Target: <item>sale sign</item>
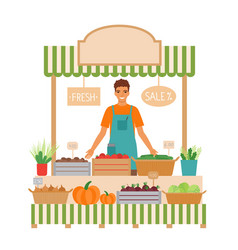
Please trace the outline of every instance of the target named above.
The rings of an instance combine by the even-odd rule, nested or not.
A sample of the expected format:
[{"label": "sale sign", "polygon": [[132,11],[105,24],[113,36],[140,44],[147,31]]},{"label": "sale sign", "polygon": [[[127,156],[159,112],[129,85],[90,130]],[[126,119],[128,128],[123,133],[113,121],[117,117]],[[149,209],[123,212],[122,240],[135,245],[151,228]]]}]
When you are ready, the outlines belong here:
[{"label": "sale sign", "polygon": [[163,86],[152,86],[154,87],[147,88],[147,89],[143,91],[142,96],[141,96],[143,101],[147,104],[153,106],[158,106],[156,107],[164,106],[168,105],[174,102],[176,98],[176,96],[175,92],[171,89],[167,87]]},{"label": "sale sign", "polygon": [[99,106],[100,104],[100,88],[96,88],[80,87],[69,87],[68,90],[68,106]]}]

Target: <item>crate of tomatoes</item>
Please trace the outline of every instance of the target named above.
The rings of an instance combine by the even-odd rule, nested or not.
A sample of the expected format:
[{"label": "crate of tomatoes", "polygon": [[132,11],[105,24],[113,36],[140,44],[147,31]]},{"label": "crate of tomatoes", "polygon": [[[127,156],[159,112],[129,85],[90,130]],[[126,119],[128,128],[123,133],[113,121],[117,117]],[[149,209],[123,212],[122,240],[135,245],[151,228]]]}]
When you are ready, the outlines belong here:
[{"label": "crate of tomatoes", "polygon": [[102,153],[98,156],[95,157],[97,158],[92,159],[92,175],[95,176],[127,176],[131,175],[131,160],[128,155],[123,155],[119,153],[118,154],[108,155]]}]

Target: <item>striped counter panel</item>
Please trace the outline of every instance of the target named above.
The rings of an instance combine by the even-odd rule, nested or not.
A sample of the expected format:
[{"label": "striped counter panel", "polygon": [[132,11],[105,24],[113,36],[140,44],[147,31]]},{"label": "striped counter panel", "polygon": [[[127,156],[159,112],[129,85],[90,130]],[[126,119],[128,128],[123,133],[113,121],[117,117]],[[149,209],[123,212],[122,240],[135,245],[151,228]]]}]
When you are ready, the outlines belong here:
[{"label": "striped counter panel", "polygon": [[186,204],[172,204],[174,205],[166,204],[119,204],[107,205],[101,204],[89,205],[65,204],[31,204],[31,224],[206,224],[206,204],[198,204],[194,205]]}]

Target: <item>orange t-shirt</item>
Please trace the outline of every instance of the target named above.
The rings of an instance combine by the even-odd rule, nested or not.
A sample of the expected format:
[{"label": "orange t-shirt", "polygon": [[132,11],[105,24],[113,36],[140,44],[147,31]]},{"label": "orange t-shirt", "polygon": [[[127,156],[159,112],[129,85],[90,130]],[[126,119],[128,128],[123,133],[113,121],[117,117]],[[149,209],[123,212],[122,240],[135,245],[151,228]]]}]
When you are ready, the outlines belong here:
[{"label": "orange t-shirt", "polygon": [[[103,117],[101,124],[102,127],[107,127],[108,129],[110,125],[110,130],[111,130],[113,115],[112,106],[109,106],[106,110]],[[144,124],[139,111],[136,107],[133,106],[132,109],[132,118],[134,130],[135,130],[135,127],[139,127],[144,125]],[[130,111],[131,105],[129,105],[121,106],[117,104],[115,105],[114,106],[114,111],[115,115],[129,115],[130,113]]]}]

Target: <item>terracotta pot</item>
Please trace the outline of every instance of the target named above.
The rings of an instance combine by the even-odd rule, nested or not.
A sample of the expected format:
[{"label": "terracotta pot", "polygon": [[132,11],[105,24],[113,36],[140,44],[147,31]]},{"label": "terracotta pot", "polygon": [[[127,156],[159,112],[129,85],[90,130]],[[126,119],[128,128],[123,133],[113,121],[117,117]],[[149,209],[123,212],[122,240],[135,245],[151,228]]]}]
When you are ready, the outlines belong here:
[{"label": "terracotta pot", "polygon": [[37,175],[40,176],[46,176],[47,174],[47,164],[37,164]]}]

